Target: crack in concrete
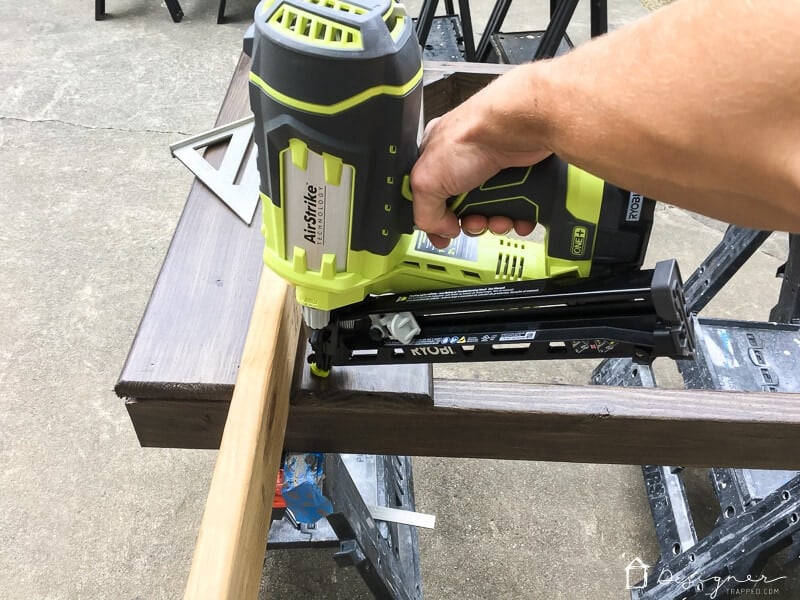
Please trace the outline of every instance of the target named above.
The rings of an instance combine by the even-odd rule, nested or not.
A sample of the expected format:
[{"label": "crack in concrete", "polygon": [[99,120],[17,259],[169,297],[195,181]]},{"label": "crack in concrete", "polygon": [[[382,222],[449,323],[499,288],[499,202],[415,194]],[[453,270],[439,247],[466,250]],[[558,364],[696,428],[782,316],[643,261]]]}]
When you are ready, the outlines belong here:
[{"label": "crack in concrete", "polygon": [[776,260],[783,261],[787,261],[787,256],[779,256],[773,252],[766,248],[765,250],[763,246],[757,250],[757,251],[767,256]]},{"label": "crack in concrete", "polygon": [[177,130],[138,129],[132,129],[108,126],[93,126],[75,122],[59,119],[50,118],[40,119],[32,119],[21,117],[0,115],[0,121],[15,121],[33,124],[40,123],[55,123],[70,126],[87,130],[102,130],[133,133],[152,133],[159,134],[182,135],[187,136],[191,134]]}]

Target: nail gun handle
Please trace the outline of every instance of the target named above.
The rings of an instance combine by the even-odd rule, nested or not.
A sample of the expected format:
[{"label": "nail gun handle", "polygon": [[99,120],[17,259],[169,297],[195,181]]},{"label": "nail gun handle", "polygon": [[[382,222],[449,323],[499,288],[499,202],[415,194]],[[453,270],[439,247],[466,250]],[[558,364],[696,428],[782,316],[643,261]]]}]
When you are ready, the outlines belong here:
[{"label": "nail gun handle", "polygon": [[637,193],[616,187],[552,155],[543,161],[530,167],[505,169],[477,188],[450,201],[450,207],[459,218],[472,214],[487,216],[503,215],[516,220],[534,221],[544,225],[547,230],[545,241],[547,257],[563,265],[584,261],[592,261],[578,268],[595,270],[602,265],[614,269],[640,267],[646,251],[656,202]]},{"label": "nail gun handle", "polygon": [[516,220],[523,220],[535,222],[548,226],[552,220],[554,207],[559,204],[564,205],[567,185],[567,164],[552,155],[539,164],[527,167],[516,167],[503,170],[480,186],[451,200],[449,206],[459,218],[475,214],[488,217],[495,216],[506,216]]},{"label": "nail gun handle", "polygon": [[474,214],[485,216],[506,216],[516,220],[532,221],[542,224],[547,230],[547,256],[571,261],[592,259],[598,222],[603,199],[603,181],[566,163],[553,154],[539,163],[528,167],[505,169],[477,188],[453,199],[449,206],[459,218]]}]

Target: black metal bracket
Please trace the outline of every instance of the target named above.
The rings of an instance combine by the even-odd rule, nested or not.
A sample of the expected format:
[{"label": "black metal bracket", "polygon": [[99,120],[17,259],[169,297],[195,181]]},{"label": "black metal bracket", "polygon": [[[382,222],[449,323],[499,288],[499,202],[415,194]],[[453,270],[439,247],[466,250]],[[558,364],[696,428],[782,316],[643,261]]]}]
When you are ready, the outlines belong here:
[{"label": "black metal bracket", "polygon": [[593,372],[590,379],[591,383],[595,385],[602,385],[632,387],[656,387],[655,377],[651,365],[634,363],[630,358],[613,358],[604,360]]},{"label": "black metal bracket", "polygon": [[173,22],[178,23],[182,20],[184,14],[178,0],[165,0],[165,3],[168,9]]},{"label": "black metal bracket", "polygon": [[[460,28],[463,34],[464,60],[471,62],[475,62],[477,58],[475,48],[474,35],[471,18],[471,12],[469,4],[469,0],[458,0],[459,6]],[[438,0],[424,0],[416,25],[417,34],[420,45],[425,46],[428,40],[438,6]],[[454,9],[452,0],[446,0],[446,11],[448,16],[453,16]]]},{"label": "black metal bracket", "polygon": [[224,23],[226,3],[226,0],[219,0],[218,14],[217,19],[217,24],[221,24]]},{"label": "black metal bracket", "polygon": [[[768,560],[783,549],[798,544],[797,522],[800,517],[800,474],[793,471],[768,471],[747,469],[715,468],[709,470],[709,477],[718,501],[719,511],[714,530],[704,538],[698,539],[683,480],[681,467],[645,465],[642,469],[647,494],[659,544],[660,558],[638,585],[633,585],[631,595],[634,600],[682,600],[692,598],[715,598],[756,580],[764,584],[781,572],[764,573],[763,569]],[[697,348],[694,362],[682,361],[682,372],[687,388],[759,390],[767,388],[784,391],[800,391],[800,378],[795,375],[792,359],[784,356],[782,350],[800,334],[800,325],[698,319],[695,328]],[[718,344],[726,345],[729,366],[719,364]],[[713,351],[705,347],[708,338],[716,340]],[[645,387],[654,387],[655,380],[644,381]],[[789,560],[796,560],[798,552],[789,552]],[[631,385],[631,381],[623,380],[621,385]]]},{"label": "black metal bracket", "polygon": [[556,5],[554,10],[551,14],[551,20],[533,57],[533,61],[554,57],[562,40],[566,34],[567,27],[573,16],[579,0],[561,0]]},{"label": "black metal bracket", "polygon": [[596,37],[604,34],[608,32],[608,17],[607,0],[590,0],[590,33],[591,37]]},{"label": "black metal bracket", "polygon": [[682,467],[643,465],[642,471],[662,557],[670,557],[686,551],[697,544],[697,536],[684,486],[680,475]]},{"label": "black metal bracket", "polygon": [[684,287],[688,310],[692,313],[699,313],[762,244],[772,232],[751,229],[735,226],[729,226],[720,242],[687,280]]}]

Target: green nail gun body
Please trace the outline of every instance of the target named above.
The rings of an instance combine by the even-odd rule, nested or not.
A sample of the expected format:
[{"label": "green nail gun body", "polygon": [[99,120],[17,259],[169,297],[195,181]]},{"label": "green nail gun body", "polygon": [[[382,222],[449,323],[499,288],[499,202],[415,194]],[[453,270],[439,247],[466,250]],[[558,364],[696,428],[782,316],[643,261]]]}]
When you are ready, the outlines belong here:
[{"label": "green nail gun body", "polygon": [[[402,5],[391,0],[263,0],[256,9],[251,55],[250,98],[256,125],[254,134],[258,150],[266,265],[295,285],[306,323],[313,331],[311,342],[343,344],[335,317],[338,311],[352,309],[371,295],[430,291],[510,282],[584,278],[638,270],[643,259],[652,223],[654,202],[637,194],[617,188],[553,156],[532,167],[505,170],[475,190],[453,200],[455,214],[505,215],[537,222],[546,227],[544,244],[486,235],[475,238],[461,236],[442,251],[432,247],[424,233],[414,230],[408,175],[417,157],[422,118],[422,59],[412,22]],[[411,325],[392,324],[393,314],[366,316],[370,338],[406,346],[419,336],[421,315],[412,315]],[[319,348],[313,361],[319,374],[327,371],[333,361]]]}]

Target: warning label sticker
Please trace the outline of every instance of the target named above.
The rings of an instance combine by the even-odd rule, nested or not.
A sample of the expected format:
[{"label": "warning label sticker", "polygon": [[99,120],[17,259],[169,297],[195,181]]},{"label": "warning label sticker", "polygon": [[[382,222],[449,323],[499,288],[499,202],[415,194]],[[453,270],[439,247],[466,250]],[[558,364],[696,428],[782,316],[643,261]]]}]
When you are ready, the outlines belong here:
[{"label": "warning label sticker", "polygon": [[[394,302],[408,304],[423,303],[432,301],[443,302],[456,302],[465,300],[496,299],[505,298],[519,294],[519,290],[511,286],[497,284],[489,286],[484,286],[448,289],[431,292],[416,293],[398,296]],[[540,288],[532,288],[525,291],[530,296],[541,292]]]},{"label": "warning label sticker", "polygon": [[516,332],[510,332],[504,333],[500,335],[499,342],[524,341],[529,341],[534,339],[536,332],[534,331],[520,331]]}]

